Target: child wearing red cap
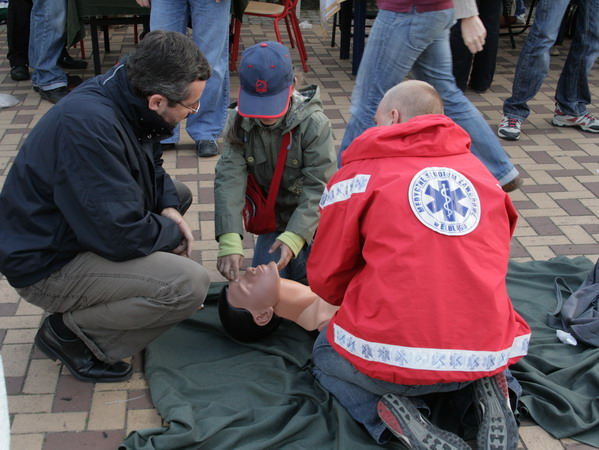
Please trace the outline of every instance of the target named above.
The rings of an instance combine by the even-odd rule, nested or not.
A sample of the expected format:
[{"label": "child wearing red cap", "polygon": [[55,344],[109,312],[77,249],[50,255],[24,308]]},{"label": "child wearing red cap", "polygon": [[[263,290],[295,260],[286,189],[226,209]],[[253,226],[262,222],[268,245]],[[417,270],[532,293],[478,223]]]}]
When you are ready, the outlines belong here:
[{"label": "child wearing red cap", "polygon": [[243,228],[242,214],[248,174],[252,174],[267,197],[273,177],[284,135],[290,134],[291,139],[275,204],[276,231],[259,235],[256,242],[252,266],[276,261],[281,277],[305,282],[306,275],[305,266],[319,219],[319,201],[329,179],[336,170],[336,159],[330,122],[324,113],[317,86],[311,85],[299,90],[294,90],[295,80],[294,71],[288,49],[280,43],[268,41],[257,44],[245,50],[239,67],[240,87],[237,107],[230,109],[228,122],[225,130],[224,151],[216,167],[215,190],[215,232],[219,245],[217,268],[224,277],[231,281],[239,281],[239,271],[243,266],[244,253],[242,244]]}]

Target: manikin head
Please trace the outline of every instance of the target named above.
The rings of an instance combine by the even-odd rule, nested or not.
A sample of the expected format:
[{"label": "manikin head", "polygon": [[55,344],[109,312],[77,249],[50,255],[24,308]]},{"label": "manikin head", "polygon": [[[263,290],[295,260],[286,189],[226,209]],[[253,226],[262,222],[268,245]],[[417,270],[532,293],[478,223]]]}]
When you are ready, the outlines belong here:
[{"label": "manikin head", "polygon": [[379,104],[375,117],[376,126],[383,126],[406,122],[414,117],[427,114],[443,114],[443,101],[433,86],[425,82],[416,80],[408,80],[398,84],[392,88],[388,90]]},{"label": "manikin head", "polygon": [[223,290],[219,299],[219,315],[224,328],[235,339],[243,341],[251,341],[265,337],[275,331],[280,324],[281,318],[274,314],[274,306],[279,302],[279,294],[280,278],[275,261],[268,264],[247,269],[243,277],[237,282],[230,282]]}]

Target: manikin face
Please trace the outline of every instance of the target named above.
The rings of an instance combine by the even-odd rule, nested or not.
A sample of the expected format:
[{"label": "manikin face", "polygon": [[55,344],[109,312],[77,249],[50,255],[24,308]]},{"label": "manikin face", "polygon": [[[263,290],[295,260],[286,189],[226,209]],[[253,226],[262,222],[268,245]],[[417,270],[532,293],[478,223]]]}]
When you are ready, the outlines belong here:
[{"label": "manikin face", "polygon": [[253,313],[259,314],[272,307],[278,302],[280,279],[275,261],[268,264],[258,266],[254,268],[248,268],[243,277],[240,278],[239,282],[229,282],[228,289],[228,301],[230,305],[239,308],[243,308]]}]

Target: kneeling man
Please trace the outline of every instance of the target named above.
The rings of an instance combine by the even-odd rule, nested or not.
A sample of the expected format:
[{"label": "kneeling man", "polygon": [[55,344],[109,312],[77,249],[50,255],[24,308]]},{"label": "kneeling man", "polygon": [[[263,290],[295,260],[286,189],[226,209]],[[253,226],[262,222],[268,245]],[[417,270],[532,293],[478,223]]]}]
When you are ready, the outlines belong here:
[{"label": "kneeling man", "polygon": [[432,86],[419,81],[406,81],[387,91],[375,115],[377,125],[356,138],[344,153],[342,167],[331,179],[321,199],[321,219],[308,265],[308,278],[311,289],[324,300],[340,308],[316,340],[313,353],[314,373],[319,380],[380,444],[388,440],[392,433],[413,449],[437,448],[470,449],[459,436],[433,426],[418,409],[422,396],[430,393],[457,391],[467,387],[480,413],[478,449],[518,447],[517,425],[509,406],[505,374],[507,367],[526,354],[531,330],[513,308],[505,287],[511,237],[518,217],[510,199],[484,165],[470,152],[470,139],[467,133],[443,114],[443,102]]}]

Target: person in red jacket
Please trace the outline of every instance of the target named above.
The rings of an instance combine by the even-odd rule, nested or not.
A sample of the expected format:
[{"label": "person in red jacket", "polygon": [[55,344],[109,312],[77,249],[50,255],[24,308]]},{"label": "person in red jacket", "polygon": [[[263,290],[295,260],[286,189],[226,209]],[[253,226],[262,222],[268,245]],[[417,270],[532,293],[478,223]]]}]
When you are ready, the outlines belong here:
[{"label": "person in red jacket", "polygon": [[377,125],[356,138],[344,153],[342,167],[329,182],[320,202],[321,218],[307,269],[310,288],[327,302],[341,307],[316,340],[313,353],[314,373],[321,384],[332,393],[357,421],[361,422],[379,443],[387,442],[392,433],[413,448],[470,448],[459,436],[434,426],[418,410],[422,395],[467,389],[481,412],[477,440],[478,448],[516,448],[518,440],[517,424],[510,409],[505,374],[507,367],[526,354],[531,330],[514,309],[505,288],[511,237],[518,217],[511,201],[493,176],[471,152],[469,135],[444,114],[442,101],[435,89],[426,83],[414,80],[400,83],[386,93],[374,117]]}]

